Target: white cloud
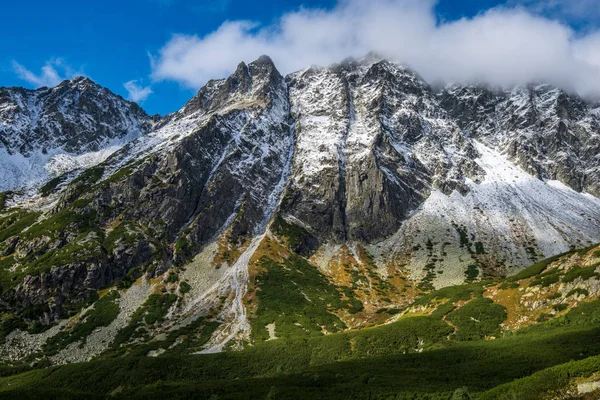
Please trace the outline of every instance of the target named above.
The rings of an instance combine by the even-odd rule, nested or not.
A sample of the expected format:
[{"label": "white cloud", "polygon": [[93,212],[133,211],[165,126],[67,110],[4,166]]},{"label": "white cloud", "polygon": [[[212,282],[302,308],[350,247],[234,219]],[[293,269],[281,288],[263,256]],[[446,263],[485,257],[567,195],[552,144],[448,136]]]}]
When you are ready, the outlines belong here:
[{"label": "white cloud", "polygon": [[28,69],[18,62],[13,60],[12,64],[13,70],[19,78],[37,87],[41,87],[45,86],[49,87],[53,87],[57,85],[62,81],[66,79],[70,79],[83,74],[81,71],[75,71],[61,58],[48,60],[41,70],[40,74],[37,74]]},{"label": "white cloud", "polygon": [[139,84],[137,80],[132,80],[127,82],[123,86],[128,92],[128,99],[135,102],[142,102],[147,99],[149,95],[153,93],[150,86],[143,86]]},{"label": "white cloud", "polygon": [[372,50],[412,67],[429,81],[481,81],[496,85],[506,86],[534,81],[547,81],[587,95],[600,95],[600,41],[594,33],[582,37],[562,23],[529,11],[521,6],[495,8],[471,18],[439,23],[434,10],[435,0],[341,0],[334,9],[328,10],[304,8],[284,15],[272,25],[262,26],[246,21],[227,21],[213,32],[203,37],[192,35],[176,35],[160,49],[157,55],[151,57],[152,77],[156,80],[174,80],[192,88],[197,88],[212,78],[222,78],[232,71],[240,60],[250,61],[262,54],[270,55],[282,73],[288,73],[314,64],[325,65],[340,61],[348,56],[360,56]]},{"label": "white cloud", "polygon": [[577,41],[574,46],[574,53],[577,58],[585,60],[590,64],[596,68],[600,68],[600,32],[590,35]]}]

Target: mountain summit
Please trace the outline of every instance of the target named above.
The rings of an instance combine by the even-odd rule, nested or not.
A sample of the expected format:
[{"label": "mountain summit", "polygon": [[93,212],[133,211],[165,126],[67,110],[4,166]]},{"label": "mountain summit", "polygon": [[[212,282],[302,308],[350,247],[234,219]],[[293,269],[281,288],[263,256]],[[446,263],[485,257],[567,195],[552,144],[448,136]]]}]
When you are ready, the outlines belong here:
[{"label": "mountain summit", "polygon": [[0,88],[0,190],[16,189],[38,185],[51,177],[76,169],[81,169],[92,166],[102,161],[112,152],[151,129],[153,125],[152,119],[136,104],[123,99],[85,77],[77,77],[71,80],[66,80],[53,88],[44,87],[36,90],[30,90],[19,88]]}]

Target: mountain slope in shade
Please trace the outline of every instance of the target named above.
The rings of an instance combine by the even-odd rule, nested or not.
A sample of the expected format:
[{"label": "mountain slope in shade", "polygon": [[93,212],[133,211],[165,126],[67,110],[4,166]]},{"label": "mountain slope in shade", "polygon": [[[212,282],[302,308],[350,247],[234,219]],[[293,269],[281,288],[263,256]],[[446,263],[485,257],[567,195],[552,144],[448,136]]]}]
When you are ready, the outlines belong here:
[{"label": "mountain slope in shade", "polygon": [[[526,102],[516,111],[504,103],[506,96],[472,87],[450,88],[438,94],[413,71],[373,56],[324,68],[314,67],[282,77],[268,56],[247,64],[241,63],[229,78],[211,81],[179,111],[162,119],[152,131],[130,142],[102,162],[56,188],[2,212],[0,223],[2,309],[11,337],[27,348],[18,357],[44,352],[55,363],[85,360],[111,349],[126,352],[129,345],[194,329],[198,336],[193,352],[213,352],[235,345],[290,336],[316,336],[384,322],[387,314],[379,310],[401,310],[426,291],[482,278],[504,276],[554,254],[600,242],[600,200],[594,196],[597,179],[595,172],[596,108],[577,97],[546,88],[549,99]],[[73,326],[83,325],[95,332],[96,339],[87,342]],[[109,309],[113,319],[89,318],[91,312]],[[581,168],[570,170],[561,167],[565,156]],[[531,98],[526,87],[509,92]],[[59,324],[41,334],[35,332],[54,323]]]},{"label": "mountain slope in shade", "polygon": [[94,83],[88,78],[79,77],[69,81],[64,81],[56,87],[33,90],[18,88],[0,88],[0,191],[38,185],[52,176],[56,176],[76,169],[88,168],[101,162],[123,145],[150,130],[154,124],[153,120],[136,104],[127,101]]}]

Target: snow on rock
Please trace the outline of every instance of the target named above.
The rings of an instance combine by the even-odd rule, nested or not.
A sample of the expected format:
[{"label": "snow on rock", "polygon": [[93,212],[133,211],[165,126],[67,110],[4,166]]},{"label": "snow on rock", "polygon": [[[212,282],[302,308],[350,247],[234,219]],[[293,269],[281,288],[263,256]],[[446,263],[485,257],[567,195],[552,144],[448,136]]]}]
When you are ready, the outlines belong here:
[{"label": "snow on rock", "polygon": [[496,147],[512,161],[532,175],[545,180],[558,180],[580,192],[588,192],[600,197],[600,117],[598,104],[587,102],[579,97],[549,85],[535,85],[519,86],[509,90],[490,89],[478,86],[466,86],[454,85],[447,88],[438,96],[443,107],[457,122],[466,134],[478,139],[492,147]]},{"label": "snow on rock", "polygon": [[475,146],[480,155],[476,161],[486,173],[485,180],[479,184],[469,182],[470,190],[465,196],[455,191],[448,196],[435,189],[413,217],[406,221],[399,233],[381,245],[380,252],[391,251],[396,253],[396,257],[406,263],[416,279],[421,279],[426,275],[427,265],[437,271],[433,283],[437,287],[463,283],[468,265],[495,267],[499,273],[513,272],[540,259],[564,252],[572,247],[584,247],[596,242],[600,236],[600,199],[576,192],[572,189],[555,181],[544,182],[528,174],[510,162],[505,156],[475,141]]},{"label": "snow on rock", "polygon": [[53,88],[41,88],[34,91],[20,88],[0,88],[0,191],[35,187],[40,185],[54,176],[77,169],[84,169],[102,162],[111,154],[128,142],[142,135],[151,129],[155,122],[137,104],[129,102],[94,83],[87,78],[79,77],[69,81],[65,81]]}]

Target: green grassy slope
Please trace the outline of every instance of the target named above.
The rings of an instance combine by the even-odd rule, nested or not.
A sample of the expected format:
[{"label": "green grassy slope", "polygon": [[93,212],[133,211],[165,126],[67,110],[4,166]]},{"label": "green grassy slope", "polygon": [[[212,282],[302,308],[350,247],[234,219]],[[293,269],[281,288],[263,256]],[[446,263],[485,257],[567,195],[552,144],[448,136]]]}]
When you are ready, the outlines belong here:
[{"label": "green grassy slope", "polygon": [[575,329],[558,328],[548,332],[516,336],[499,340],[462,343],[454,346],[414,354],[367,357],[318,365],[320,361],[335,361],[336,351],[328,351],[329,355],[315,357],[323,343],[290,342],[237,353],[169,358],[131,357],[62,366],[33,371],[0,380],[0,398],[20,398],[27,393],[40,395],[61,388],[74,396],[78,394],[107,395],[111,393],[125,397],[154,398],[267,398],[269,392],[277,393],[276,398],[331,398],[335,399],[410,398],[448,399],[456,389],[466,386],[472,394],[477,394],[559,364],[600,354],[599,327]]},{"label": "green grassy slope", "polygon": [[[99,395],[146,398],[205,398],[209,399],[248,398],[327,398],[340,399],[407,398],[449,399],[454,391],[465,386],[475,395],[554,366],[574,360],[580,360],[600,354],[600,326],[591,321],[579,320],[575,323],[545,324],[543,328],[500,339],[450,343],[445,337],[452,331],[441,325],[443,321],[428,317],[415,317],[382,327],[303,340],[274,341],[240,352],[178,357],[126,357],[42,369],[0,379],[0,398],[53,397]],[[422,353],[402,354],[420,340],[427,342]],[[586,305],[588,311],[592,307],[600,313],[600,300]],[[583,310],[573,309],[573,315],[580,315]],[[494,391],[485,395],[494,397]]]},{"label": "green grassy slope", "polygon": [[[509,398],[528,399],[542,398],[550,391],[560,390],[571,384],[574,377],[585,377],[599,370],[600,360],[600,300],[591,298],[571,305],[567,311],[558,312],[546,321],[513,331],[502,331],[500,323],[508,317],[504,307],[484,296],[488,290],[500,290],[498,282],[477,283],[443,289],[426,295],[412,306],[416,310],[427,309],[419,316],[417,311],[410,311],[393,323],[372,328],[313,337],[308,336],[261,342],[242,351],[205,355],[177,355],[166,353],[160,357],[120,356],[111,352],[92,362],[60,366],[23,372],[5,369],[1,375],[10,375],[0,379],[0,398],[69,398],[244,399],[439,399],[468,398],[499,399]],[[573,254],[564,255],[564,263],[550,263],[509,282],[518,286],[506,290],[524,294],[526,287],[551,289],[572,278],[581,285],[596,277],[592,274],[579,272],[583,267],[564,264]],[[544,281],[554,281],[544,288]],[[554,297],[550,291],[543,296]]]}]

